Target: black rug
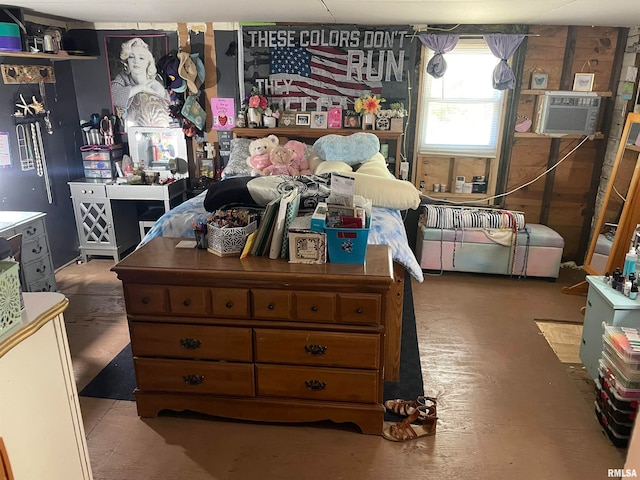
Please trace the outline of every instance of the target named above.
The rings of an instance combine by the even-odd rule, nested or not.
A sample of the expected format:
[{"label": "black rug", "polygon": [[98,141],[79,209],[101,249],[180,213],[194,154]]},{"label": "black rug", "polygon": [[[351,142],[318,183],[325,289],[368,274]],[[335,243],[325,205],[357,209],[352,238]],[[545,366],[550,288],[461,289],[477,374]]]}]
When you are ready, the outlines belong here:
[{"label": "black rug", "polygon": [[[384,389],[384,400],[397,398],[412,399],[424,394],[423,383],[417,340],[416,325],[410,276],[405,274],[402,334],[401,340],[400,377],[399,382],[385,382]],[[79,394],[81,396],[135,401],[134,391],[136,384],[131,347],[129,343]],[[402,418],[388,412],[384,419],[398,422]]]}]

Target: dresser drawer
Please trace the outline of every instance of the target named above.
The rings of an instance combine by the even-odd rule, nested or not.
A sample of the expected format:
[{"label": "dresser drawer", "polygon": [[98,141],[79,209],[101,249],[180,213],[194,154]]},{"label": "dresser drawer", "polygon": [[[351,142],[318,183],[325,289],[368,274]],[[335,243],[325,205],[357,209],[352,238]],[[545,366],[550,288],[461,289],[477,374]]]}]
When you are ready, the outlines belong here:
[{"label": "dresser drawer", "polygon": [[130,326],[130,331],[134,356],[147,356],[236,361],[252,362],[252,334],[251,329],[247,328],[189,325],[163,324],[132,322]]},{"label": "dresser drawer", "polygon": [[189,315],[205,315],[209,313],[209,290],[201,287],[180,287],[172,286],[168,288],[169,295],[170,309],[172,314]]},{"label": "dresser drawer", "polygon": [[53,273],[53,269],[51,265],[50,256],[46,256],[29,263],[22,265],[25,281],[29,283],[41,280],[46,277]]},{"label": "dresser drawer", "polygon": [[31,282],[27,282],[27,288],[24,290],[31,292],[53,292],[57,291],[57,287],[54,274],[51,274],[41,279]]},{"label": "dresser drawer", "polygon": [[351,334],[324,332],[288,331],[269,329],[255,329],[254,334],[255,342],[256,362],[263,363],[278,363],[333,366],[369,369],[378,369],[380,358],[380,336],[376,334]]},{"label": "dresser drawer", "polygon": [[97,184],[70,183],[69,186],[70,186],[71,196],[75,198],[85,198],[89,197],[102,198],[106,198],[106,186],[102,184],[95,183]]},{"label": "dresser drawer", "polygon": [[264,319],[272,319],[289,320],[293,318],[292,311],[292,292],[280,290],[258,289],[252,290],[253,302],[253,314],[255,318]]},{"label": "dresser drawer", "polygon": [[338,294],[338,300],[339,320],[342,323],[359,324],[379,324],[381,316],[381,297],[377,294]]},{"label": "dresser drawer", "polygon": [[254,381],[254,372],[252,364],[199,361],[135,358],[134,362],[138,389],[149,391],[155,391],[229,395],[251,397],[255,396]]},{"label": "dresser drawer", "polygon": [[365,370],[354,370],[335,368],[283,366],[256,364],[257,386],[257,395],[262,396],[350,402],[367,403],[375,403],[379,401],[379,375],[377,371]]},{"label": "dresser drawer", "polygon": [[15,233],[22,233],[22,243],[24,248],[25,243],[35,238],[40,236],[44,236],[46,233],[44,222],[44,219],[41,218],[28,223],[28,224],[17,226],[15,229]]},{"label": "dresser drawer", "polygon": [[213,316],[220,318],[246,318],[250,317],[250,298],[248,289],[226,288],[216,288],[211,291],[212,299]]},{"label": "dresser drawer", "polygon": [[331,293],[315,292],[295,292],[296,319],[301,321],[316,322],[336,322],[336,295]]},{"label": "dresser drawer", "polygon": [[168,296],[166,287],[152,285],[145,285],[135,284],[131,285],[125,283],[124,288],[126,307],[129,314],[168,314]]},{"label": "dresser drawer", "polygon": [[21,263],[25,264],[40,258],[47,256],[49,252],[48,247],[48,243],[45,235],[41,235],[25,240],[23,237],[21,253]]}]

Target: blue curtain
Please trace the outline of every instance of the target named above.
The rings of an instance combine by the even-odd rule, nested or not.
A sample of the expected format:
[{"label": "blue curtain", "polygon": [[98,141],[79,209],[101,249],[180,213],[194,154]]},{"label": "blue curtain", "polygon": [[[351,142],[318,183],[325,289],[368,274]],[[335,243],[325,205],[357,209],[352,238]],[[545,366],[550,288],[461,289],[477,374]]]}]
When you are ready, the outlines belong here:
[{"label": "blue curtain", "polygon": [[493,87],[498,90],[514,89],[516,84],[515,80],[515,76],[507,61],[514,53],[525,37],[525,35],[492,34],[488,34],[483,36],[493,54],[497,57],[501,59],[493,73]]},{"label": "blue curtain", "polygon": [[443,76],[446,70],[446,62],[443,56],[444,53],[447,53],[454,49],[458,41],[459,37],[458,35],[441,34],[419,34],[418,36],[423,44],[435,52],[435,54],[428,63],[426,71],[435,78],[439,78]]}]

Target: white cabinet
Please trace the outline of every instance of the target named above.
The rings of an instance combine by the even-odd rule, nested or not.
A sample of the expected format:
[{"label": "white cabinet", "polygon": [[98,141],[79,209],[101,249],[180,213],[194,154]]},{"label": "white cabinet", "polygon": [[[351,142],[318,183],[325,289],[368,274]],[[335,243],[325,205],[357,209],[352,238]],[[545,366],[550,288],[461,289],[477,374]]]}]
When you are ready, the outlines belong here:
[{"label": "white cabinet", "polygon": [[0,435],[3,439],[15,479],[67,480],[92,479],[89,457],[62,312],[67,308],[68,301],[61,293],[24,293],[25,307],[21,322],[0,335]]},{"label": "white cabinet", "polygon": [[589,285],[586,307],[583,325],[582,340],[580,348],[580,357],[590,376],[595,380],[598,375],[598,362],[601,357],[603,346],[602,338],[604,331],[603,323],[610,326],[640,328],[640,299],[632,300],[610,286],[605,284],[601,276],[587,276],[586,279]]},{"label": "white cabinet", "polygon": [[46,213],[38,212],[0,211],[0,237],[9,238],[17,234],[22,234],[21,261],[22,290],[33,292],[56,291],[57,287],[46,228],[45,219]]}]

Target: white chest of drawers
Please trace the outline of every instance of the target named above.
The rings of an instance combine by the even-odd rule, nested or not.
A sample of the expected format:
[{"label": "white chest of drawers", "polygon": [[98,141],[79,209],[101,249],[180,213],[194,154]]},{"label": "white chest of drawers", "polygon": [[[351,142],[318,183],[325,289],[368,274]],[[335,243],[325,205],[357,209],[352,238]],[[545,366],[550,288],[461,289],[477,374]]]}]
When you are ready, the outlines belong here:
[{"label": "white chest of drawers", "polygon": [[6,211],[0,211],[0,237],[9,238],[17,234],[22,234],[21,269],[22,287],[24,291],[35,292],[45,292],[57,290],[53,265],[46,228],[45,219],[46,213],[38,212]]}]

